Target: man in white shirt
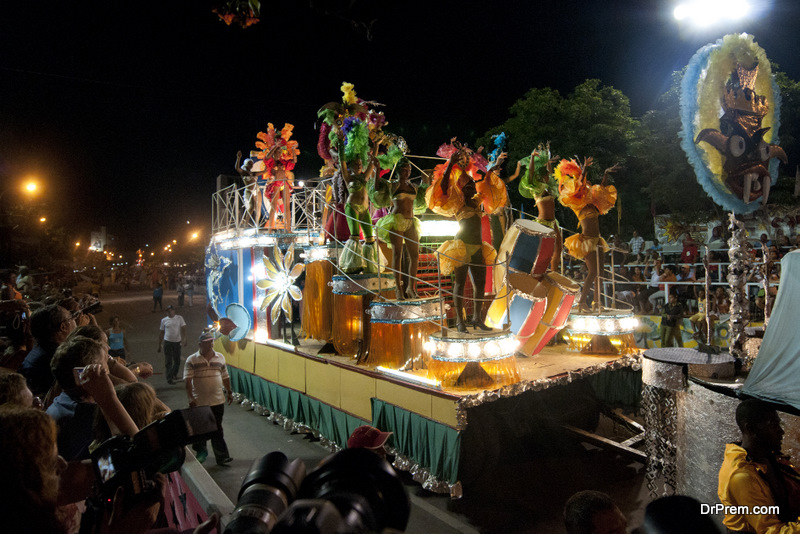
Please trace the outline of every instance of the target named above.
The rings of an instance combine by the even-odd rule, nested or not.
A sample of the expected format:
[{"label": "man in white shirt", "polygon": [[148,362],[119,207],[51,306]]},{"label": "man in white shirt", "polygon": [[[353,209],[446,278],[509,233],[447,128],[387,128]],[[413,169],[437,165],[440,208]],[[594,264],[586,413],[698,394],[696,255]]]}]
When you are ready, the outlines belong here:
[{"label": "man in white shirt", "polygon": [[[230,405],[232,401],[232,390],[230,380],[223,355],[213,350],[214,338],[213,333],[203,333],[199,339],[199,350],[188,357],[184,370],[185,385],[190,407],[201,406],[210,406],[216,420],[218,431],[210,438],[217,465],[227,465],[232,461],[223,434],[222,423],[225,401]],[[208,454],[206,441],[192,444],[198,461],[203,463]]]},{"label": "man in white shirt", "polygon": [[644,244],[644,240],[640,235],[639,237],[638,231],[634,230],[633,232],[633,236],[629,242],[631,256],[635,258],[642,251]]},{"label": "man in white shirt", "polygon": [[187,342],[186,335],[186,323],[181,315],[177,315],[173,306],[169,305],[167,308],[168,316],[161,319],[160,330],[158,347],[157,351],[161,352],[163,344],[165,358],[166,376],[167,380],[170,385],[174,384],[177,379],[180,366],[181,350],[181,346],[186,346]]}]

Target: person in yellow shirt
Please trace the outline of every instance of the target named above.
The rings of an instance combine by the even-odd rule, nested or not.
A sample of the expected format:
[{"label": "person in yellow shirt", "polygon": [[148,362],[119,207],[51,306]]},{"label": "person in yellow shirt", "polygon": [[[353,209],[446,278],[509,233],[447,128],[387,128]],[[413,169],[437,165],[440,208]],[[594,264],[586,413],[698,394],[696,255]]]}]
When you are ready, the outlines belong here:
[{"label": "person in yellow shirt", "polygon": [[736,421],[742,433],[741,443],[727,443],[718,481],[718,494],[721,504],[727,507],[733,506],[742,508],[725,510],[724,525],[733,532],[780,534],[800,533],[800,476],[780,452],[784,433],[777,411],[769,404],[756,399],[746,399],[736,409]]}]

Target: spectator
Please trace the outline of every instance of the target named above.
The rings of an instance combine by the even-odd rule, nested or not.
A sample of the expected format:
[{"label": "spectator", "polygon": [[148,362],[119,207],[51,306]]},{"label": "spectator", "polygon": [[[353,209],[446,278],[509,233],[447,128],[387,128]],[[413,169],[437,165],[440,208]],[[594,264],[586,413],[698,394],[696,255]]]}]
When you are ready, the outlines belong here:
[{"label": "spectator", "polygon": [[722,226],[715,226],[712,230],[712,234],[709,243],[719,242],[723,241],[723,237]]},{"label": "spectator", "polygon": [[109,355],[109,350],[108,337],[102,329],[94,325],[87,325],[76,328],[69,336],[68,340],[80,336],[95,340],[100,343],[104,350],[111,379],[114,384],[129,383],[138,381],[138,374],[124,365],[124,359],[121,363]]},{"label": "spectator", "polygon": [[[658,290],[649,295],[648,300],[652,310],[655,311],[657,307],[657,298],[665,299],[667,298],[666,291],[666,282],[675,282],[677,279],[674,273],[674,268],[671,266],[664,266],[663,271],[659,274],[657,279],[658,283]],[[653,284],[652,279],[651,281],[651,287]],[[655,267],[658,268],[659,264]]]},{"label": "spectator", "polygon": [[110,328],[106,331],[109,347],[109,355],[115,358],[120,358],[124,361],[129,358],[129,350],[125,331],[122,327],[118,316],[115,315],[110,318]]},{"label": "spectator", "polygon": [[713,303],[713,312],[719,317],[730,314],[730,301],[726,291],[722,286],[718,286],[715,291]]},{"label": "spectator", "polygon": [[[727,444],[718,478],[718,495],[722,504],[728,506],[764,507],[759,514],[726,514],[723,523],[730,531],[763,533],[772,532],[800,532],[800,506],[795,499],[790,499],[790,488],[796,488],[800,473],[794,470],[781,453],[782,439],[784,434],[778,414],[769,404],[757,399],[747,399],[740,403],[736,411],[736,422],[742,434],[741,442]],[[779,506],[779,514],[763,513],[768,506]]]},{"label": "spectator", "polygon": [[691,265],[695,263],[697,259],[698,253],[698,249],[697,244],[689,235],[682,241],[683,247],[681,254],[681,257],[680,261]]},{"label": "spectator", "polygon": [[661,347],[673,347],[671,346],[683,347],[683,344],[680,324],[683,318],[684,310],[677,297],[676,291],[670,291],[668,303],[664,306],[660,326]]},{"label": "spectator", "polygon": [[[213,333],[203,333],[199,339],[199,350],[187,358],[184,373],[185,385],[190,407],[201,406],[210,406],[216,420],[218,430],[211,439],[217,465],[225,465],[233,461],[229,454],[228,448],[224,438],[222,423],[226,398],[229,406],[232,402],[232,390],[230,380],[225,363],[224,357],[213,349],[214,338]],[[208,454],[206,441],[195,442],[192,446],[200,463],[204,462]]]},{"label": "spectator", "polygon": [[[698,340],[704,343],[708,341],[707,332],[707,324],[706,315],[709,309],[704,287],[697,290],[698,312],[690,317],[690,322],[693,328],[693,337]],[[711,324],[713,329],[713,327],[715,317],[711,315]]]},{"label": "spectator", "polygon": [[23,296],[21,292],[17,290],[16,281],[16,273],[12,271],[3,271],[0,280],[2,283],[2,289],[0,289],[0,300],[22,300]]},{"label": "spectator", "polygon": [[627,521],[624,515],[607,494],[597,491],[585,490],[571,496],[566,503],[564,510],[564,520],[567,534],[594,534],[598,533],[611,534],[626,534]]},{"label": "spectator", "polygon": [[644,239],[639,235],[637,230],[633,230],[633,236],[629,242],[630,252],[631,256],[636,256],[642,252],[643,252],[644,243]]},{"label": "spectator", "polygon": [[163,294],[163,285],[159,281],[155,287],[153,291],[153,308],[152,312],[155,313],[156,309],[156,305],[158,304],[159,310],[163,310],[162,304]]},{"label": "spectator", "polygon": [[789,238],[786,236],[781,228],[777,228],[775,236],[775,244],[779,247],[784,248],[788,248],[790,245]]},{"label": "spectator", "polygon": [[193,306],[194,286],[194,281],[193,276],[189,275],[186,279],[185,290],[188,297],[188,306],[191,307]]},{"label": "spectator", "polygon": [[19,270],[19,274],[16,281],[16,285],[17,289],[25,295],[30,294],[33,289],[33,280],[26,266],[20,266]]},{"label": "spectator", "polygon": [[361,425],[352,432],[347,441],[347,449],[358,448],[364,448],[373,452],[382,458],[385,458],[387,453],[385,444],[393,432],[383,432],[376,428],[369,425]]},{"label": "spectator", "polygon": [[157,352],[161,352],[163,344],[164,351],[167,382],[171,385],[175,383],[180,368],[181,350],[181,346],[186,346],[187,342],[186,333],[186,323],[181,315],[177,315],[173,306],[169,305],[167,308],[168,316],[161,319],[160,330],[158,347]]},{"label": "spectator", "polygon": [[99,407],[114,430],[129,435],[134,435],[138,430],[117,398],[108,374],[107,357],[100,342],[84,337],[75,337],[61,345],[55,353],[52,364],[53,373],[63,392],[57,396],[47,412],[56,422],[59,428],[58,443],[61,454],[69,460],[88,459],[89,455],[88,447],[92,440],[92,431],[95,408]]},{"label": "spectator", "polygon": [[34,395],[44,397],[55,381],[50,366],[52,358],[57,348],[77,326],[75,319],[72,314],[62,307],[57,305],[48,305],[32,313],[31,320],[31,333],[37,342],[34,347],[24,360],[19,371],[27,380],[28,386]]},{"label": "spectator", "polygon": [[179,308],[184,306],[185,292],[185,286],[181,281],[179,278],[177,285],[177,296],[178,304]]},{"label": "spectator", "polygon": [[619,234],[611,237],[611,257],[614,266],[624,265],[628,256],[628,252],[625,248],[626,245],[620,239]]},{"label": "spectator", "polygon": [[[39,410],[13,407],[0,409],[0,454],[4,460],[0,465],[0,511],[3,517],[3,532],[7,534],[66,533],[69,527],[58,517],[57,506],[82,501],[89,496],[94,478],[93,468],[89,462],[77,462],[67,463],[56,446],[56,426],[51,418]],[[123,506],[121,492],[115,496],[111,508],[113,512],[103,517],[103,524],[99,531],[115,533],[138,534],[148,532],[155,522],[162,498],[164,475],[155,474],[156,490],[143,495],[135,504]]]},{"label": "spectator", "polygon": [[[697,282],[694,267],[690,264],[682,264],[676,277],[678,282]],[[694,296],[693,286],[682,286],[675,286],[682,300],[688,299]]]},{"label": "spectator", "polygon": [[[170,411],[157,397],[154,389],[148,384],[140,382],[117,385],[115,391],[122,405],[138,428],[142,428],[166,415]],[[91,450],[112,436],[109,426],[101,413],[96,411],[93,426],[94,443],[90,446]]]},{"label": "spectator", "polygon": [[55,514],[59,491],[59,476],[67,469],[67,463],[58,453],[56,446],[56,428],[54,422],[42,411],[18,407],[2,407],[0,411],[0,454],[4,460],[0,464],[0,507],[3,517],[3,531],[19,533],[56,533],[66,531]]},{"label": "spectator", "polygon": [[14,405],[25,407],[34,407],[34,396],[28,387],[24,377],[17,373],[4,373],[0,375],[0,407]]}]

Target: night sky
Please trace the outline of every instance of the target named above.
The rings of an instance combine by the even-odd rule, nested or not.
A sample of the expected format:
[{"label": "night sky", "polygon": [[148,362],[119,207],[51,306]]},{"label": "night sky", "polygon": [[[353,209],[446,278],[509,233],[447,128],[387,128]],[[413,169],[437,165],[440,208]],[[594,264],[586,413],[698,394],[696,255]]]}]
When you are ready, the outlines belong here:
[{"label": "night sky", "polygon": [[211,10],[216,2],[163,0],[128,2],[21,2],[0,12],[0,179],[4,190],[31,173],[42,178],[49,217],[76,238],[87,239],[89,231],[105,224],[109,232],[137,247],[186,234],[186,219],[208,231],[216,175],[234,173],[235,152],[252,150],[256,133],[271,122],[278,127],[293,122],[302,153],[295,173],[298,179],[317,175],[321,162],[316,153],[315,111],[326,102],[341,99],[340,83],[353,82],[359,97],[384,103],[390,131],[403,134],[413,154],[432,155],[438,145],[455,135],[468,143],[508,118],[508,108],[531,88],[553,87],[565,94],[589,77],[622,90],[630,99],[635,117],[652,107],[669,84],[671,72],[685,66],[697,48],[733,31],[748,31],[791,78],[800,79],[800,38],[796,36],[800,10],[795,1],[766,2],[763,14],[746,22],[700,31],[684,29],[672,17],[673,2],[648,0],[592,2],[568,1],[488,2],[341,0],[262,1],[262,22],[248,29],[224,25]]}]

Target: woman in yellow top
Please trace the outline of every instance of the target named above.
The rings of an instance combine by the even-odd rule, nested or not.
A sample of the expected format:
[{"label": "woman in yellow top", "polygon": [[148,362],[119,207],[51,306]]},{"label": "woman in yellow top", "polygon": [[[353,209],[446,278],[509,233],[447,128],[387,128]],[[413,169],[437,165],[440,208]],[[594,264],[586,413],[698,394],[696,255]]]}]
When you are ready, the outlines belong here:
[{"label": "woman in yellow top", "polygon": [[[583,165],[574,160],[562,160],[556,168],[555,175],[558,181],[559,203],[573,210],[579,220],[581,233],[569,237],[563,242],[569,254],[585,261],[587,268],[587,275],[582,288],[579,302],[581,310],[587,310],[586,298],[591,287],[597,280],[604,267],[603,256],[608,249],[607,244],[600,235],[599,224],[599,215],[607,213],[616,204],[617,190],[613,185],[606,185],[608,175],[618,169],[618,164],[605,170],[601,184],[597,185],[589,185],[586,174],[588,168],[592,163],[592,158],[586,158]],[[593,309],[598,310],[600,301],[600,284],[596,283],[594,303]]]}]

